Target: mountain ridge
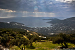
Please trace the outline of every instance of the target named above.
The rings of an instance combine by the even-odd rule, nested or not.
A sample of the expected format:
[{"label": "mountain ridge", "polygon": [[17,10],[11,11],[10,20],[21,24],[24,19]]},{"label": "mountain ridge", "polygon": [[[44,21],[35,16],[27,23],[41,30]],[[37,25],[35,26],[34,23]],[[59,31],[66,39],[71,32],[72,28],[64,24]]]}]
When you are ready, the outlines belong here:
[{"label": "mountain ridge", "polygon": [[27,29],[27,30],[36,32],[46,35],[48,35],[60,33],[64,33],[68,32],[69,34],[69,31],[73,31],[74,33],[75,27],[75,17],[70,17],[72,18],[63,19],[65,20],[55,19],[49,19],[52,21],[47,22],[51,24],[51,27],[35,27],[37,28],[33,27],[33,28],[25,26],[24,24],[15,22],[0,22],[0,28],[14,28]]}]

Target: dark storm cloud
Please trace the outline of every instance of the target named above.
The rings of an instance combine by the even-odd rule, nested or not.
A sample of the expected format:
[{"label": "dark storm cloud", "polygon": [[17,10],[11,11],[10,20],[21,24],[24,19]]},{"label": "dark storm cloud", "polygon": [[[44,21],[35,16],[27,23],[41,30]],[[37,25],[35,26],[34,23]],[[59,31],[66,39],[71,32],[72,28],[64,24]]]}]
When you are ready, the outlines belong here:
[{"label": "dark storm cloud", "polygon": [[[4,9],[17,10],[29,10],[31,8],[32,9],[31,5],[27,5],[29,4],[29,1],[27,0],[0,0],[0,8]],[[31,3],[30,2],[30,4],[31,4]]]},{"label": "dark storm cloud", "polygon": [[19,6],[19,0],[15,1],[16,0],[0,0],[0,8],[5,9],[9,9],[16,10]]},{"label": "dark storm cloud", "polygon": [[[29,12],[33,12],[34,11],[34,8],[36,6],[38,7],[38,10],[39,12],[56,12],[59,11],[59,9],[65,10],[69,8],[66,8],[67,6],[66,5],[71,5],[72,8],[71,9],[74,8],[75,6],[72,6],[72,4],[75,5],[75,4],[72,2],[72,4],[64,3],[63,2],[61,3],[60,2],[57,2],[53,0],[0,0],[0,8],[2,8],[2,9],[10,9],[10,10],[15,10],[16,11],[17,10],[17,11],[29,11]],[[62,5],[61,7],[60,5]],[[64,7],[63,6],[64,6]],[[69,6],[70,7],[70,6]],[[60,11],[61,11],[61,10]]]},{"label": "dark storm cloud", "polygon": [[31,17],[29,16],[34,17],[58,17],[56,16],[60,17],[64,17],[67,16],[65,17],[71,16],[69,17],[74,16],[75,16],[74,14],[75,12],[75,2],[68,3],[60,2],[53,0],[0,0],[0,17],[20,17],[18,16],[23,17]]}]

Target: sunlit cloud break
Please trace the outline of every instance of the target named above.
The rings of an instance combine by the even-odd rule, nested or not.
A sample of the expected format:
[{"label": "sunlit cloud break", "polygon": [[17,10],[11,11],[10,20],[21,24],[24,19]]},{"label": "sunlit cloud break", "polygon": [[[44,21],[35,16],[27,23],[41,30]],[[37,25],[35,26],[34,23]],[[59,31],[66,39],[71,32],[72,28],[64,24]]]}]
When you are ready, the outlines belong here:
[{"label": "sunlit cloud break", "polygon": [[49,12],[26,12],[28,11],[25,12],[24,10],[22,18],[23,17],[55,17],[55,13]]},{"label": "sunlit cloud break", "polygon": [[34,12],[22,11],[18,11],[20,12],[11,10],[5,9],[1,9],[0,7],[0,18],[5,18],[18,17],[55,17],[55,13],[49,12]]},{"label": "sunlit cloud break", "polygon": [[58,1],[68,3],[70,3],[74,1],[75,1],[75,0],[55,0]]},{"label": "sunlit cloud break", "polygon": [[10,17],[10,16],[6,17],[0,17],[1,18],[12,18],[13,16]]},{"label": "sunlit cloud break", "polygon": [[7,18],[16,17],[15,13],[17,12],[12,10],[6,9],[1,9],[0,7],[0,18]]},{"label": "sunlit cloud break", "polygon": [[1,9],[0,7],[0,10],[7,12],[15,12],[17,11],[13,11],[8,9]]},{"label": "sunlit cloud break", "polygon": [[8,11],[4,11],[7,12],[17,12],[15,11],[10,10]]}]

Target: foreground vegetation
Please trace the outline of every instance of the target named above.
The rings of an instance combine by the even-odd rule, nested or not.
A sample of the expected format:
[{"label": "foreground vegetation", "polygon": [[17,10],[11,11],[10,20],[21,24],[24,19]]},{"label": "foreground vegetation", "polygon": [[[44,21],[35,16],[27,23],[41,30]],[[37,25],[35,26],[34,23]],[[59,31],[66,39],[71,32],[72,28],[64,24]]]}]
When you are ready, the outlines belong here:
[{"label": "foreground vegetation", "polygon": [[68,48],[68,44],[66,43],[70,43],[75,44],[75,34],[65,34],[61,33],[56,36],[51,38],[51,40],[52,40],[54,44],[61,44],[62,47],[60,48]]},{"label": "foreground vegetation", "polygon": [[[33,46],[36,48],[30,48],[26,47],[26,50],[50,50],[58,48],[58,47],[62,45],[60,44],[54,44],[50,41],[45,41],[47,42],[35,42],[37,43],[33,42]],[[68,43],[68,47],[71,48],[75,47],[75,45],[71,43]],[[10,49],[13,49],[20,50],[17,46],[14,46]]]},{"label": "foreground vegetation", "polygon": [[29,46],[32,47],[32,43],[35,41],[39,41],[40,39],[37,33],[28,31],[29,30],[17,29],[0,29],[0,45],[1,45],[6,48],[10,48],[15,45],[16,46],[17,46],[22,50],[23,50],[23,47],[25,50],[25,46]]},{"label": "foreground vegetation", "polygon": [[[43,36],[40,34],[26,30],[22,29],[0,29],[0,45],[1,45],[6,48],[10,48],[12,50],[12,49],[19,50],[26,50],[24,49],[31,50],[48,50],[56,48],[59,48],[58,46],[62,46],[60,48],[71,48],[75,47],[74,43],[75,45],[75,34],[65,34],[61,33],[57,35],[52,37],[42,38]],[[39,37],[40,36],[42,37]]]}]

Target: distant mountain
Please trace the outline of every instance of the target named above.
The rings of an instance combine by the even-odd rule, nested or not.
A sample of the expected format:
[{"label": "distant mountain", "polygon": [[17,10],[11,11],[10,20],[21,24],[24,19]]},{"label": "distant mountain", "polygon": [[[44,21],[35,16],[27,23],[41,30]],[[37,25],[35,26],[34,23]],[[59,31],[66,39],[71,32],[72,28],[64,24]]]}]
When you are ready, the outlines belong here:
[{"label": "distant mountain", "polygon": [[[38,28],[34,28],[32,29],[33,31],[41,33],[47,35],[51,35],[61,33],[67,33],[68,34],[69,33],[74,33],[75,31],[75,17],[71,17],[73,18],[69,18],[62,20],[54,18],[56,19],[44,19],[47,20],[51,20],[48,22],[46,22],[52,24],[51,27],[46,27]],[[71,31],[72,31],[73,32],[71,32]]]},{"label": "distant mountain", "polygon": [[17,28],[22,29],[29,28],[24,25],[25,24],[15,22],[0,22],[0,28]]},{"label": "distant mountain", "polygon": [[74,28],[75,29],[74,25],[75,27],[75,17],[71,17],[73,18],[68,18],[63,20],[55,19],[54,21],[54,19],[47,23],[51,23],[53,26],[57,27],[56,26],[60,27],[64,27],[67,28],[65,27]]},{"label": "distant mountain", "polygon": [[[68,33],[66,34],[70,33],[74,33],[75,31],[75,17],[71,17],[73,18],[69,18],[62,20],[54,18],[55,19],[47,19],[51,21],[47,22],[48,23],[52,24],[51,25],[51,27],[33,27],[33,28],[25,26],[24,24],[16,22],[0,22],[0,28],[17,28],[24,29],[35,32],[40,33],[46,35],[52,35],[60,33]],[[47,20],[46,18],[45,20]]]},{"label": "distant mountain", "polygon": [[63,32],[61,31],[65,32],[63,31],[75,30],[75,17],[71,17],[73,18],[69,18],[62,20],[57,19],[59,20],[53,20],[47,23],[51,23],[52,24],[52,28],[54,29],[51,30],[55,30],[57,32]]}]

